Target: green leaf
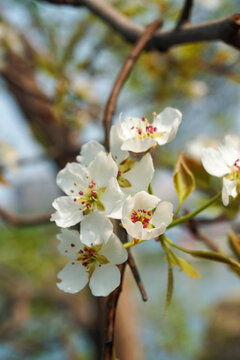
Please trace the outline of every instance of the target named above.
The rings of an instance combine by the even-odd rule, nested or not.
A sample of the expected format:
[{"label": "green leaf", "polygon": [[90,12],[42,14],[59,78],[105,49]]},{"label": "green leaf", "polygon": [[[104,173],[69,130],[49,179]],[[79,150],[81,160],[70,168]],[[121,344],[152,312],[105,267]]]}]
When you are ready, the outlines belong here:
[{"label": "green leaf", "polygon": [[187,165],[184,157],[184,153],[182,152],[181,152],[177,160],[175,167],[173,179],[175,188],[178,196],[179,202],[179,209],[186,198],[187,198],[194,189],[195,187],[195,179],[193,174]]},{"label": "green leaf", "polygon": [[185,273],[192,278],[198,279],[202,277],[200,275],[193,266],[184,259],[180,258],[179,259],[181,263],[182,267],[182,268]]},{"label": "green leaf", "polygon": [[236,233],[230,232],[228,234],[228,240],[231,248],[234,253],[238,259],[239,261],[240,259],[240,237],[235,234]]},{"label": "green leaf", "polygon": [[132,186],[130,182],[122,176],[119,176],[117,179],[119,186],[124,188],[128,188]]},{"label": "green leaf", "polygon": [[165,305],[165,309],[164,316],[167,316],[169,306],[171,303],[173,293],[174,283],[173,271],[171,261],[169,255],[167,255],[168,267],[168,279],[167,292]]},{"label": "green leaf", "polygon": [[119,170],[122,174],[127,172],[132,169],[133,166],[136,160],[137,159],[134,159],[129,157],[127,158],[121,162],[119,166],[118,167]]}]

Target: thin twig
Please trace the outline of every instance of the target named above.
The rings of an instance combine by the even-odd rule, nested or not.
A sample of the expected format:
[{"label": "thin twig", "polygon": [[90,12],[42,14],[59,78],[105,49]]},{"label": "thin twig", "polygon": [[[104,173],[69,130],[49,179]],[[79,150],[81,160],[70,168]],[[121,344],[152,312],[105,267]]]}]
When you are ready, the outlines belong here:
[{"label": "thin twig", "polygon": [[146,31],[143,34],[139,39],[133,49],[131,53],[125,62],[116,80],[106,106],[105,109],[103,122],[105,131],[105,143],[107,148],[109,148],[109,134],[113,116],[115,110],[118,97],[122,88],[137,60],[151,38],[156,31],[162,24],[162,19],[157,19],[146,27]]},{"label": "thin twig", "polygon": [[190,23],[190,19],[193,5],[194,1],[195,0],[185,0],[185,2],[182,10],[178,21],[176,26],[175,30],[179,30],[182,27],[188,23]]},{"label": "thin twig", "polygon": [[127,249],[128,253],[128,264],[130,268],[135,280],[141,294],[143,302],[148,300],[148,297],[142,281],[138,270],[134,259],[130,251],[130,249]]},{"label": "thin twig", "polygon": [[187,230],[188,229],[191,233],[193,235],[200,240],[202,240],[207,247],[216,252],[219,252],[220,250],[219,248],[210,237],[206,235],[201,231],[199,230],[197,221],[194,220],[196,219],[191,219],[190,221],[186,223]]},{"label": "thin twig", "polygon": [[10,224],[14,226],[31,226],[49,223],[50,217],[52,215],[48,214],[47,214],[36,216],[31,217],[27,216],[20,216],[17,214],[10,213],[5,210],[1,208],[0,209],[0,216]]},{"label": "thin twig", "polygon": [[[165,51],[174,46],[189,43],[193,43],[209,41],[221,41],[240,50],[240,35],[239,31],[240,25],[240,14],[236,14],[229,17],[217,20],[210,21],[195,25],[190,25],[186,27],[182,27],[179,31],[175,31],[175,29],[158,32],[153,36],[152,40],[148,43],[147,50],[156,49],[160,51]],[[38,1],[51,3],[55,5],[68,5],[78,7],[85,7],[87,8],[115,31],[121,35],[126,41],[133,43],[141,36],[144,31],[143,27],[137,24],[108,3],[108,2],[101,0],[38,0]]]}]

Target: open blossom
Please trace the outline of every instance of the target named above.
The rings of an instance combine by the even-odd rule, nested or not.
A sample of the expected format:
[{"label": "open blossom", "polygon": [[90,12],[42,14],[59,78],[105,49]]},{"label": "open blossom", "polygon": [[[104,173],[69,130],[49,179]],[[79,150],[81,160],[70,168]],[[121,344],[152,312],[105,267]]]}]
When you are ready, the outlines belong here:
[{"label": "open blossom", "polygon": [[119,119],[116,125],[119,136],[122,140],[123,143],[120,150],[136,152],[137,153],[146,151],[152,147],[157,145],[163,145],[169,142],[175,138],[179,126],[181,122],[182,116],[181,112],[178,110],[173,108],[167,107],[164,111],[159,114],[154,115],[153,123],[152,121],[151,125],[145,117],[141,118],[129,117],[126,118],[122,121]]},{"label": "open blossom", "polygon": [[101,237],[92,242],[91,246],[85,244],[84,236],[79,236],[79,232],[75,230],[62,229],[62,233],[57,236],[60,241],[58,248],[61,254],[65,256],[71,260],[58,275],[58,277],[62,282],[57,283],[58,288],[69,293],[75,293],[83,289],[88,284],[94,296],[108,296],[120,283],[120,271],[116,265],[125,262],[127,259],[127,254],[126,250],[116,235],[112,233],[107,242],[102,241]]},{"label": "open blossom", "polygon": [[[144,155],[140,161],[130,157],[129,151],[122,151],[121,146],[123,142],[117,130],[116,124],[111,127],[110,136],[110,146],[111,154],[118,168],[117,175],[117,180],[123,194],[122,201],[116,204],[114,213],[112,213],[114,218],[120,218],[122,213],[122,206],[128,195],[133,195],[142,190],[147,191],[149,185],[153,177],[154,169],[152,158],[149,153]],[[96,141],[90,141],[83,145],[80,154],[76,159],[83,165],[88,166],[96,157],[98,153],[104,151],[104,147]],[[144,176],[142,175],[144,170]]]},{"label": "open blossom", "polygon": [[203,149],[202,155],[202,159],[203,165],[206,171],[211,175],[219,177],[223,177],[222,200],[224,205],[227,206],[229,203],[229,196],[232,196],[234,198],[239,194],[240,190],[240,150],[234,140],[231,136],[226,136],[224,142],[219,146],[218,150],[211,148],[207,148]]},{"label": "open blossom", "polygon": [[116,164],[113,160],[110,154],[108,155],[104,152],[99,152],[95,158],[95,160],[90,163],[88,167],[75,163],[68,163],[65,168],[58,173],[57,181],[58,186],[68,195],[57,198],[52,204],[56,211],[52,216],[51,220],[56,222],[57,225],[61,227],[69,227],[74,225],[81,221],[83,217],[94,211],[101,211],[107,216],[114,217],[114,208],[118,202],[122,200],[123,194],[121,191],[116,178],[118,170]]},{"label": "open blossom", "polygon": [[123,214],[122,223],[127,232],[134,238],[144,240],[149,240],[162,234],[166,231],[167,226],[171,223],[173,215],[173,204],[166,201],[160,202],[160,199],[155,196],[151,195],[144,191],[141,191],[133,196],[128,198],[124,204],[123,209]]}]

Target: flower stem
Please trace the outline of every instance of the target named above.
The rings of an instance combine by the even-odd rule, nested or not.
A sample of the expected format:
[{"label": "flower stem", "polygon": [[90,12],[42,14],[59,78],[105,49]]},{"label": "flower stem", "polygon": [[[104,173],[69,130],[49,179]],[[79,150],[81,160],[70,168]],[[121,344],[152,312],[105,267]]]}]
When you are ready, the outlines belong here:
[{"label": "flower stem", "polygon": [[173,221],[168,227],[168,229],[183,223],[191,219],[201,212],[207,208],[215,202],[221,197],[221,192],[220,192],[217,194],[202,206],[198,209],[194,211],[193,212],[181,217],[180,218]]},{"label": "flower stem", "polygon": [[134,246],[145,241],[146,240],[134,239],[130,242],[125,243],[122,245],[126,248],[129,248]]}]

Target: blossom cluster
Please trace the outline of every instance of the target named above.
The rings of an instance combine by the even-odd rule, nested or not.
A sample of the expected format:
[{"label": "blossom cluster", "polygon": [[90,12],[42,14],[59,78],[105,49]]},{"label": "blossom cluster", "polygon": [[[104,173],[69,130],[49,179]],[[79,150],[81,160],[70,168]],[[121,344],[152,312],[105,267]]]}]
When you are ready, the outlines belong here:
[{"label": "blossom cluster", "polygon": [[[82,146],[81,152],[74,163],[69,163],[57,174],[57,183],[66,195],[58,198],[53,202],[53,206],[56,211],[51,218],[63,230],[58,236],[60,253],[68,258],[70,262],[57,276],[62,281],[56,285],[66,292],[75,293],[82,290],[88,282],[93,294],[97,296],[106,296],[120,284],[120,272],[117,265],[127,261],[127,252],[120,240],[113,232],[113,226],[110,219],[120,219],[122,225],[130,236],[139,240],[149,240],[164,233],[167,227],[171,223],[173,215],[173,205],[167,201],[163,201],[148,192],[154,173],[153,161],[149,151],[154,147],[166,144],[175,138],[183,115],[179,110],[169,107],[159,114],[155,114],[151,124],[147,118],[126,117],[123,121],[120,116],[116,124],[111,127],[110,134],[110,153],[106,152],[104,147],[96,141],[91,141]],[[80,232],[68,228],[76,225],[80,222]]]}]

